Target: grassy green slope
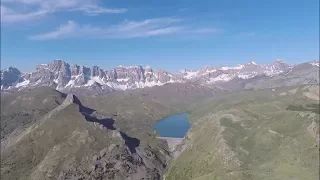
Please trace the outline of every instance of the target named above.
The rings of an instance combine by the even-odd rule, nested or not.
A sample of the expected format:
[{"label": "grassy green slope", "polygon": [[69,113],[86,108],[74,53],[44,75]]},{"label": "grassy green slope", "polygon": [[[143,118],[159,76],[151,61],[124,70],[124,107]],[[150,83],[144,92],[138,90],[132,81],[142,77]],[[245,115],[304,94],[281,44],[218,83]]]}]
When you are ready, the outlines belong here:
[{"label": "grassy green slope", "polygon": [[256,179],[273,179],[277,180],[294,179],[299,179],[312,180],[319,179],[319,102],[319,86],[302,86],[300,87],[283,88],[273,91],[269,89],[256,91],[249,91],[223,96],[201,106],[192,112],[190,116],[192,123],[192,127],[187,136],[185,142],[187,146],[186,150],[172,163],[170,168],[166,175],[166,180],[190,179],[203,180],[212,180],[219,179],[228,180],[241,179],[245,180]]}]

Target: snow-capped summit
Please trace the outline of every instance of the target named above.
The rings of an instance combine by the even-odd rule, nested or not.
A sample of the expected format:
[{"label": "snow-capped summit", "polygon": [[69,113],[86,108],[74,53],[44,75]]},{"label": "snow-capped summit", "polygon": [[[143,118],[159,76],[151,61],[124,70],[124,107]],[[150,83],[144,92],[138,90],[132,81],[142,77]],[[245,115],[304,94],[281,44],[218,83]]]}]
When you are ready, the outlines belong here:
[{"label": "snow-capped summit", "polygon": [[15,68],[10,68],[1,72],[1,84],[3,89],[12,88],[16,88],[21,89],[31,87],[44,86],[44,85],[53,87],[59,90],[86,87],[93,87],[103,89],[123,90],[147,87],[166,84],[167,83],[181,82],[182,80],[172,74],[162,70],[154,70],[150,67],[144,68],[141,66],[119,66],[110,70],[104,70],[97,66],[90,67],[80,66],[75,64],[71,65],[60,59],[47,64],[42,64],[37,66],[34,72],[22,74],[20,71]]},{"label": "snow-capped summit", "polygon": [[289,65],[281,61],[276,61],[273,63],[268,65],[264,65],[258,64],[252,61],[245,64],[239,64],[236,66],[222,66],[217,68],[208,66],[197,71],[188,71],[186,70],[181,73],[185,79],[193,80],[196,81],[201,82],[204,84],[209,83],[226,82],[231,80],[235,78],[245,79],[249,79],[259,75],[273,76],[281,73],[286,72],[290,69]]},{"label": "snow-capped summit", "polygon": [[[93,89],[97,91],[105,92],[117,90],[123,90],[157,86],[161,86],[170,83],[196,82],[203,85],[208,85],[225,83],[235,79],[245,80],[253,78],[257,76],[267,76],[271,77],[290,72],[293,67],[297,67],[301,68],[302,66],[292,66],[279,59],[270,64],[256,64],[255,62],[251,62],[244,64],[239,64],[235,66],[227,66],[215,67],[209,66],[196,70],[183,70],[176,73],[173,73],[162,70],[153,69],[149,66],[118,66],[109,70],[102,69],[98,66],[86,67],[75,64],[71,65],[64,61],[59,59],[57,59],[50,63],[37,65],[33,72],[27,73],[22,73],[17,69],[11,67],[5,70],[1,71],[1,90],[12,89],[16,89],[20,90],[42,86],[50,86],[60,90],[67,90],[80,88]],[[307,63],[310,67],[319,67],[319,62],[315,61]]]},{"label": "snow-capped summit", "polygon": [[315,66],[319,67],[319,61],[312,61],[309,63],[313,66]]}]

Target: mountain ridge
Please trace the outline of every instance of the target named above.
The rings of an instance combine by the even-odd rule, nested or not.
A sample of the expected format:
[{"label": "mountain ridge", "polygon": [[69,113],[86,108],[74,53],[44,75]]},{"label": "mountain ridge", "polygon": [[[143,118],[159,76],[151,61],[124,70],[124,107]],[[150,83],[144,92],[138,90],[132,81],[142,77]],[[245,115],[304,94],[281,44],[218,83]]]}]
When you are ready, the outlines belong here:
[{"label": "mountain ridge", "polygon": [[[127,133],[121,124],[122,118],[118,117],[114,118],[83,105],[79,98],[72,94],[65,94],[61,93],[62,96],[59,102],[54,106],[50,106],[50,110],[42,113],[36,121],[31,122],[21,131],[8,134],[5,138],[1,138],[1,177],[5,179],[118,179],[160,179],[164,171],[167,166],[170,155],[166,150],[166,145],[159,140],[156,140],[151,134],[147,136],[139,133]],[[41,87],[28,92],[18,93],[11,95],[18,98],[5,98],[0,100],[9,105],[2,107],[5,113],[10,110],[17,111],[13,106],[19,106],[21,102],[14,101],[14,99],[21,99],[30,106],[42,104],[44,108],[49,101],[53,101],[57,98],[46,101],[49,96],[55,96],[60,92],[48,87]],[[30,95],[45,91],[47,96],[36,96],[30,99]],[[14,128],[20,129],[18,122]],[[25,116],[19,114],[17,116]]]},{"label": "mountain ridge", "polygon": [[295,65],[288,64],[281,60],[277,60],[270,64],[259,64],[252,62],[235,66],[222,66],[218,67],[208,66],[195,70],[184,70],[177,72],[171,72],[160,69],[153,69],[149,66],[144,67],[140,65],[126,67],[121,65],[109,70],[103,69],[97,66],[88,67],[75,64],[70,64],[62,60],[55,60],[51,63],[38,65],[33,72],[23,73],[16,68],[10,67],[1,71],[1,90],[24,90],[41,86],[49,86],[55,89],[69,91],[73,89],[89,89],[95,92],[107,92],[128,90],[148,87],[159,86],[171,83],[178,83],[195,82],[204,86],[211,87],[217,84],[226,83],[235,79],[246,80],[261,76],[273,77],[291,72],[294,68],[305,64],[305,69],[319,67],[319,62],[312,61]]}]

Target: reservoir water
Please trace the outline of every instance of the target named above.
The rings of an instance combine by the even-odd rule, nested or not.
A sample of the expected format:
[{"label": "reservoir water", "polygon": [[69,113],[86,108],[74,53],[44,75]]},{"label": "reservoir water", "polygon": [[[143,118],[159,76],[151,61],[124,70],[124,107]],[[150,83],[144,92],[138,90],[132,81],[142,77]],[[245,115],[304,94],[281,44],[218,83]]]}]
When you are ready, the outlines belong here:
[{"label": "reservoir water", "polygon": [[184,136],[188,131],[190,127],[190,124],[187,117],[187,114],[180,114],[178,115],[173,115],[163,119],[153,126],[152,128],[159,133],[161,137],[166,137],[183,138]]}]

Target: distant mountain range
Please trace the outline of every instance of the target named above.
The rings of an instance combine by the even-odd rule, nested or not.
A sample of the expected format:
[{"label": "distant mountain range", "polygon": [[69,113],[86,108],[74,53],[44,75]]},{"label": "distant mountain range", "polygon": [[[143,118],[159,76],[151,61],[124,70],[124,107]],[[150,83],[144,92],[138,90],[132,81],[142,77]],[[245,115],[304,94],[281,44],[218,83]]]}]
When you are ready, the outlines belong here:
[{"label": "distant mountain range", "polygon": [[241,88],[258,88],[262,85],[264,89],[269,82],[269,87],[276,86],[277,82],[281,84],[278,86],[301,84],[315,83],[319,82],[319,62],[315,61],[294,65],[290,65],[280,60],[277,60],[270,64],[257,64],[253,61],[246,64],[241,64],[235,67],[224,66],[222,67],[205,67],[198,70],[185,70],[174,73],[162,70],[155,70],[150,67],[134,66],[127,67],[119,66],[109,70],[104,70],[97,66],[88,67],[77,65],[71,65],[62,60],[55,60],[51,63],[38,65],[33,72],[23,73],[16,68],[11,67],[1,71],[1,91],[21,91],[41,86],[49,86],[58,90],[69,91],[83,89],[101,93],[157,86],[161,86],[170,83],[197,83],[198,85],[205,86],[210,88],[215,87],[230,89],[237,87],[241,84]]}]

